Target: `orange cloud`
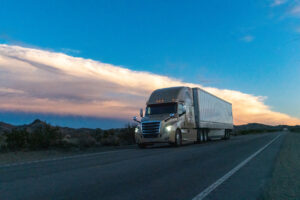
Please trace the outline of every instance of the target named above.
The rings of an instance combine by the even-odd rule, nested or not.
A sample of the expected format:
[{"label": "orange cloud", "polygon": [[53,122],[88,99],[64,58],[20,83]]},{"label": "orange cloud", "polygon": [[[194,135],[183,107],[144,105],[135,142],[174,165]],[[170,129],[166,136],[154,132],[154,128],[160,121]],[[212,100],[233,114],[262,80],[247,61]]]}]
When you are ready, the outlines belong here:
[{"label": "orange cloud", "polygon": [[146,72],[133,71],[125,68],[99,62],[93,60],[69,56],[65,54],[36,49],[7,45],[0,45],[0,69],[1,73],[0,86],[0,110],[19,111],[62,114],[103,117],[111,117],[128,119],[135,115],[140,107],[144,107],[147,99],[153,90],[159,88],[183,85],[193,87],[200,87],[216,95],[233,103],[234,124],[241,124],[253,122],[258,122],[268,124],[300,124],[300,119],[278,112],[272,111],[269,106],[264,104],[264,97],[247,94],[238,91],[206,87],[197,84],[187,83],[171,78]]}]

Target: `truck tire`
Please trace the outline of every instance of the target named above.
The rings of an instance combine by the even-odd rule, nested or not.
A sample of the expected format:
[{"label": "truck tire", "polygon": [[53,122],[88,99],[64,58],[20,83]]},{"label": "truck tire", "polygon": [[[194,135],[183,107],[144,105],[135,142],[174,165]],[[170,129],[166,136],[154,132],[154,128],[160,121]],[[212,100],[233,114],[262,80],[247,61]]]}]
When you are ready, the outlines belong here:
[{"label": "truck tire", "polygon": [[225,129],[225,134],[223,138],[225,140],[231,139],[230,138],[230,130]]},{"label": "truck tire", "polygon": [[202,137],[201,143],[202,141],[203,143],[208,141],[208,133],[206,129],[202,129],[201,133]]},{"label": "truck tire", "polygon": [[203,143],[204,139],[204,135],[203,130],[201,130],[200,137],[200,143]]},{"label": "truck tire", "polygon": [[228,134],[228,141],[230,139],[231,135],[231,131],[229,129]]},{"label": "truck tire", "polygon": [[227,138],[225,139],[229,140],[230,138],[230,136],[231,130],[227,130],[226,133],[227,131]]},{"label": "truck tire", "polygon": [[178,147],[182,145],[182,137],[181,132],[178,128],[176,131],[175,138],[175,146]]},{"label": "truck tire", "polygon": [[207,130],[204,130],[204,142],[207,142],[208,140],[208,134]]},{"label": "truck tire", "polygon": [[225,130],[224,137],[220,139],[225,140],[226,140],[227,134],[227,130]]}]

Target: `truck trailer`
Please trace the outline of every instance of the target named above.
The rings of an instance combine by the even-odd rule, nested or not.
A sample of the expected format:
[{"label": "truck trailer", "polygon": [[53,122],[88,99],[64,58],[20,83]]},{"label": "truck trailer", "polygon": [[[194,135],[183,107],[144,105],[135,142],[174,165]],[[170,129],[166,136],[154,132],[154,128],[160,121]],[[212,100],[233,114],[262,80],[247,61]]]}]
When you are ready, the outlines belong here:
[{"label": "truck trailer", "polygon": [[158,89],[152,92],[146,104],[145,116],[142,108],[140,112],[141,121],[136,118],[138,117],[133,117],[134,122],[135,121],[139,123],[135,129],[135,137],[137,145],[141,148],[144,148],[148,145],[152,145],[156,143],[168,143],[175,146],[180,146],[185,143],[206,142],[212,139],[230,139],[230,134],[233,129],[233,125],[232,104],[200,88],[180,87],[172,87],[170,88]]}]

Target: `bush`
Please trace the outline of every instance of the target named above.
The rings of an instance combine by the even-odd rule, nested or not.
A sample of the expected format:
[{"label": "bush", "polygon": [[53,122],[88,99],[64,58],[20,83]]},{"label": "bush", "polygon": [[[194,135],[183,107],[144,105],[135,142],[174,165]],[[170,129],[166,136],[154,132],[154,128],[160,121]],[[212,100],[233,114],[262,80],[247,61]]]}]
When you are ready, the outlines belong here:
[{"label": "bush", "polygon": [[118,146],[120,145],[120,141],[119,138],[113,135],[110,135],[106,137],[101,139],[101,144],[105,146]]},{"label": "bush", "polygon": [[244,130],[234,131],[234,134],[237,135],[241,135],[252,134],[256,134],[270,132],[275,132],[280,130],[274,129],[269,130],[267,129],[250,129],[248,130]]},{"label": "bush", "polygon": [[118,136],[121,142],[121,143],[128,144],[134,144],[135,142],[135,134],[134,129],[135,131],[135,126],[131,125],[132,124],[127,124],[125,128],[123,129],[121,129],[120,134]]},{"label": "bush", "polygon": [[103,133],[103,130],[98,128],[95,130],[95,132],[94,137],[97,142],[101,142],[102,137]]},{"label": "bush", "polygon": [[22,149],[26,147],[28,135],[29,135],[27,131],[25,130],[20,130],[14,129],[10,132],[12,133],[5,133],[6,139],[7,148],[11,150],[18,150]]},{"label": "bush", "polygon": [[0,135],[0,151],[2,151],[6,150],[7,146],[6,141],[6,136],[4,135]]},{"label": "bush", "polygon": [[82,148],[86,148],[91,147],[96,145],[96,139],[89,135],[83,135],[79,137],[79,147]]},{"label": "bush", "polygon": [[33,150],[42,149],[49,149],[47,148],[54,146],[58,146],[60,143],[61,145],[62,137],[57,127],[52,127],[48,124],[47,124],[43,127],[45,128],[38,128],[33,131],[33,133],[29,134],[28,141],[28,145],[29,149]]},{"label": "bush", "polygon": [[5,133],[6,139],[7,148],[11,150],[19,150],[29,148],[27,149],[33,150],[42,149],[46,149],[53,146],[57,146],[61,144],[62,140],[62,138],[60,132],[59,132],[57,127],[52,127],[48,124],[46,124],[43,128],[41,127],[37,128],[31,133],[30,133],[25,129],[14,129],[9,133]]},{"label": "bush", "polygon": [[291,132],[300,133],[300,128],[294,127],[296,128],[291,128],[290,130]]},{"label": "bush", "polygon": [[93,130],[89,130],[85,132],[80,130],[72,132],[65,133],[63,138],[63,130],[40,121],[36,121],[30,125],[32,126],[19,127],[14,129],[10,132],[6,132],[4,135],[0,136],[0,150],[12,150],[14,151],[27,149],[32,150],[48,149],[52,147],[58,147],[64,149],[73,148],[71,147],[87,148],[95,146],[99,144],[107,146],[115,146],[133,144],[135,143],[135,137],[134,133],[135,125],[127,124],[125,128],[104,130],[100,129]]}]

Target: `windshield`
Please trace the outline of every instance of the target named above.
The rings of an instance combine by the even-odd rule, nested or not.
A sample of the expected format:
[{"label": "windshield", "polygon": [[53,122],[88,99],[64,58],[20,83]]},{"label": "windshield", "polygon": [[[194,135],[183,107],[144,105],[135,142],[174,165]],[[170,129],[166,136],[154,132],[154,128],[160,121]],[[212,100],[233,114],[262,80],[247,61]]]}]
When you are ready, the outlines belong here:
[{"label": "windshield", "polygon": [[175,103],[166,103],[164,104],[159,104],[151,105],[146,108],[146,115],[165,114],[172,113],[176,113],[177,111],[177,104]]}]

